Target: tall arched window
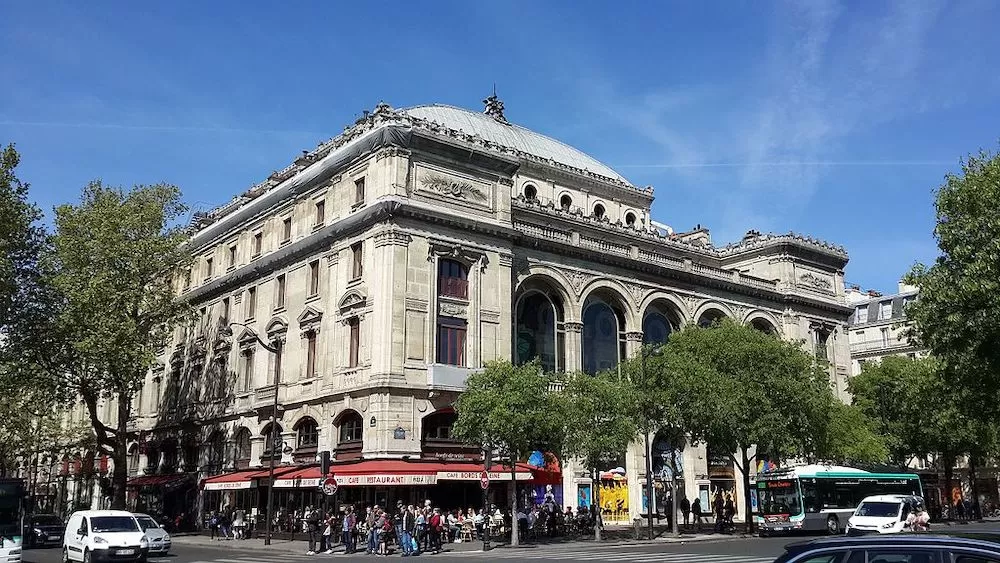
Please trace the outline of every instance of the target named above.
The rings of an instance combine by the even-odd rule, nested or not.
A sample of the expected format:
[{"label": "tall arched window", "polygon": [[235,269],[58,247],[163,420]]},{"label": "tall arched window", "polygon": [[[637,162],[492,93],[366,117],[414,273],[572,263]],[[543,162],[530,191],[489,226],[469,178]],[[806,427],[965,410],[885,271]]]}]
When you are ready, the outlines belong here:
[{"label": "tall arched window", "polygon": [[604,370],[615,368],[625,355],[624,313],[608,300],[598,296],[592,296],[587,299],[583,314],[583,371],[592,375]]},{"label": "tall arched window", "polygon": [[755,329],[759,331],[763,332],[767,334],[773,335],[777,334],[777,331],[770,321],[764,318],[760,317],[755,317],[750,322],[750,326]]},{"label": "tall arched window", "polygon": [[462,299],[468,299],[468,271],[464,264],[452,259],[443,259],[439,261],[438,267],[439,281],[438,279],[439,295],[447,297],[452,297]]},{"label": "tall arched window", "polygon": [[207,473],[211,475],[221,473],[225,462],[225,441],[221,432],[216,429],[211,435],[205,444],[207,465]]},{"label": "tall arched window", "polygon": [[296,426],[296,437],[297,449],[315,449],[318,445],[318,425],[312,418],[306,417],[299,422]]},{"label": "tall arched window", "polygon": [[704,311],[698,319],[698,324],[700,327],[707,328],[720,321],[727,316],[721,310],[712,308]]},{"label": "tall arched window", "polygon": [[245,427],[239,429],[236,433],[234,440],[234,461],[237,468],[246,468],[249,464],[251,456],[251,432]]},{"label": "tall arched window", "polygon": [[139,466],[139,448],[137,444],[133,444],[128,451],[128,473],[133,476],[138,474],[140,469]]},{"label": "tall arched window", "polygon": [[360,414],[354,411],[350,411],[342,416],[339,425],[338,440],[338,444],[343,444],[353,442],[359,442],[363,440],[363,420]]},{"label": "tall arched window", "polygon": [[[273,455],[280,455],[283,444],[282,429],[281,424],[269,423],[264,429],[261,434],[264,438],[264,456],[272,455],[272,447],[278,449]],[[273,434],[272,431],[272,425],[273,427]]]},{"label": "tall arched window", "polygon": [[650,311],[645,316],[643,320],[643,340],[644,344],[659,344],[666,343],[670,335],[673,331],[673,327],[666,315],[658,311]]},{"label": "tall arched window", "polygon": [[534,290],[524,294],[517,302],[515,321],[515,345],[514,356],[516,365],[520,365],[538,358],[546,372],[556,372],[564,370],[565,332],[562,305],[543,291]]}]

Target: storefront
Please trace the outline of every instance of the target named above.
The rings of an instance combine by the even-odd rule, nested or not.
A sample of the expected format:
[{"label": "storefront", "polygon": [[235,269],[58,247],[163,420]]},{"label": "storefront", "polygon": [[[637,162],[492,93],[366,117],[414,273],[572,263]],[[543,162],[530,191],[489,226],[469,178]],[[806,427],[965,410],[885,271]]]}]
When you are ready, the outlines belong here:
[{"label": "storefront", "polygon": [[189,529],[193,524],[193,510],[196,505],[197,491],[194,479],[188,474],[172,474],[168,475],[148,475],[132,478],[127,483],[127,498],[130,509],[136,512],[148,513],[159,519],[169,522],[173,528]]}]

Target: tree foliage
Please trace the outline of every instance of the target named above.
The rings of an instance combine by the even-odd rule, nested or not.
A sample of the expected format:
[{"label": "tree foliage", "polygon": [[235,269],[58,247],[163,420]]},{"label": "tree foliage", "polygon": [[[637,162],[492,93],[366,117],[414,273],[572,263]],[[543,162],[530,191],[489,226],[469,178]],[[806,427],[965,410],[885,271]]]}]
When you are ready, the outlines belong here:
[{"label": "tree foliage", "polygon": [[1000,155],[981,152],[966,159],[961,174],[949,174],[936,192],[936,225],[934,233],[941,254],[930,267],[918,263],[907,276],[907,282],[919,286],[919,299],[908,305],[906,314],[913,324],[911,335],[949,368],[943,373],[955,384],[975,391],[975,398],[983,399],[973,410],[989,415],[995,413],[1000,385],[1000,297],[1000,216],[997,212],[997,203],[1000,199]]},{"label": "tree foliage", "polygon": [[38,261],[46,243],[46,235],[39,223],[42,216],[40,210],[28,200],[29,185],[17,178],[16,169],[20,162],[20,156],[13,145],[9,145],[0,150],[0,336],[9,330],[9,325],[28,312],[32,302],[32,293],[38,285]]},{"label": "tree foliage", "polygon": [[[187,313],[188,305],[177,297],[171,282],[172,275],[190,262],[184,244],[187,235],[173,223],[185,211],[178,188],[167,185],[139,186],[127,190],[94,182],[84,188],[80,204],[57,207],[52,247],[40,266],[46,286],[38,301],[46,312],[12,334],[21,355],[19,373],[24,382],[59,394],[66,402],[81,401],[86,409],[98,451],[111,457],[114,463],[112,507],[124,508],[128,435],[127,426],[131,413],[131,402],[156,356],[156,351],[164,346],[175,324]],[[98,409],[103,399],[115,407],[113,422],[103,419]]]},{"label": "tree foliage", "polygon": [[[467,387],[456,403],[458,418],[454,427],[454,434],[460,440],[481,446],[508,459],[512,470],[511,503],[512,509],[516,509],[517,501],[514,463],[527,458],[534,451],[559,452],[565,441],[565,402],[558,392],[551,390],[551,378],[543,374],[538,361],[517,366],[506,360],[489,362],[483,371],[471,375],[466,382]],[[511,539],[513,546],[519,542],[517,526],[512,526]]]}]

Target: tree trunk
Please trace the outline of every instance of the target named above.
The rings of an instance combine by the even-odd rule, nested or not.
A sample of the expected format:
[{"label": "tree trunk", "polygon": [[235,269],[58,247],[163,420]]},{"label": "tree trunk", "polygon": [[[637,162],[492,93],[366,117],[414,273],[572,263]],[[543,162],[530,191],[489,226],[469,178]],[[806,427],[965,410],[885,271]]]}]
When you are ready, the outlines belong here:
[{"label": "tree trunk", "polygon": [[601,520],[600,495],[600,478],[599,471],[596,467],[593,474],[598,476],[597,480],[592,479],[592,497],[591,501],[594,508],[593,512],[594,516],[594,527],[595,541],[599,543],[602,539],[601,534]]},{"label": "tree trunk", "polygon": [[953,476],[953,465],[951,457],[947,454],[942,456],[944,463],[944,485],[945,489],[943,493],[943,502],[942,507],[947,507],[947,520],[954,520],[954,505],[951,497],[951,493]]},{"label": "tree trunk", "polygon": [[968,472],[972,497],[972,504],[973,514],[971,514],[969,519],[980,519],[981,515],[976,513],[977,506],[981,513],[981,508],[978,504],[978,488],[976,480],[976,457],[969,455]]},{"label": "tree trunk", "polygon": [[127,429],[130,412],[130,399],[127,394],[119,394],[117,402],[118,403],[117,430],[113,440],[114,444],[112,450],[113,473],[111,482],[112,492],[112,498],[111,509],[126,510],[126,491],[128,475],[127,460]]},{"label": "tree trunk", "polygon": [[670,520],[672,529],[672,536],[679,537],[678,507],[677,470],[676,449],[671,445],[671,504],[670,508],[671,512]]},{"label": "tree trunk", "polygon": [[752,509],[750,481],[749,478],[750,460],[747,454],[747,448],[741,448],[741,460],[740,471],[741,469],[744,488],[745,528],[747,534],[753,534],[754,528],[754,519]]},{"label": "tree trunk", "polygon": [[515,456],[512,455],[510,460],[511,466],[511,492],[510,496],[511,502],[511,546],[515,547],[519,545],[519,522],[517,518],[517,510],[518,506]]}]

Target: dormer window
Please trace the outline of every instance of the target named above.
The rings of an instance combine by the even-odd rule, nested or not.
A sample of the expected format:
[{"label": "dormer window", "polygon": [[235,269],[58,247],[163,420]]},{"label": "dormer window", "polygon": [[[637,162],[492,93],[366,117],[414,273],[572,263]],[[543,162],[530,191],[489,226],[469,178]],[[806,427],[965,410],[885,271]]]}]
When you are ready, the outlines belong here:
[{"label": "dormer window", "polygon": [[572,204],[572,198],[567,194],[560,197],[560,207],[562,211],[569,212],[571,208]]},{"label": "dormer window", "polygon": [[529,184],[524,187],[524,196],[525,200],[530,201],[535,201],[537,198],[537,190],[534,185]]},{"label": "dormer window", "polygon": [[594,206],[593,217],[599,220],[603,220],[605,216],[605,209],[602,204],[598,204]]}]

